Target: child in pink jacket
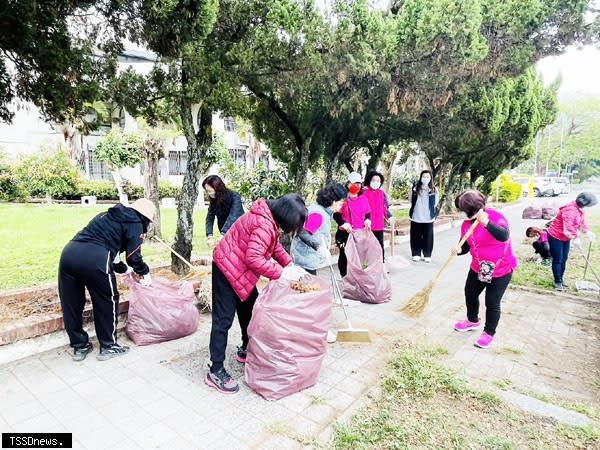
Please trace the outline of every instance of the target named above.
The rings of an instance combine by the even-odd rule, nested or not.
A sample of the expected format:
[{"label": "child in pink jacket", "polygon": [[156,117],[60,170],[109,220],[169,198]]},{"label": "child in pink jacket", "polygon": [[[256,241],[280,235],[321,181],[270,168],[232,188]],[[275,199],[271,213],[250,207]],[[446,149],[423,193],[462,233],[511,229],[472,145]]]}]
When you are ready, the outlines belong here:
[{"label": "child in pink jacket", "polygon": [[579,235],[579,231],[583,232],[592,243],[595,239],[595,236],[588,227],[584,218],[584,208],[593,206],[597,203],[597,199],[593,193],[584,192],[579,194],[574,202],[571,202],[561,207],[557,215],[552,221],[548,229],[548,241],[552,258],[552,268],[554,280],[554,288],[559,291],[563,290],[567,287],[564,283],[564,274],[570,250],[570,243],[572,239],[576,245],[580,245]]}]

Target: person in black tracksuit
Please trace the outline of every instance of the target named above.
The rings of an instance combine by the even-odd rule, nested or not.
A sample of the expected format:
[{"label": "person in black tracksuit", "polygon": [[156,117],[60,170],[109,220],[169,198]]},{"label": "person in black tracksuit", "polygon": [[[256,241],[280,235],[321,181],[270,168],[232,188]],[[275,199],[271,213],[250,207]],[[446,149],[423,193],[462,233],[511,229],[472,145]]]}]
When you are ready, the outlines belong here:
[{"label": "person in black tracksuit", "polygon": [[213,234],[214,224],[215,216],[216,218],[219,231],[222,237],[228,231],[238,218],[240,218],[244,213],[240,194],[227,188],[221,178],[216,175],[210,175],[201,183],[209,198],[209,206],[206,219],[206,234],[208,243],[211,248],[215,246]]},{"label": "person in black tracksuit", "polygon": [[83,312],[85,304],[85,290],[87,286],[92,302],[96,333],[100,346],[99,360],[105,360],[126,353],[130,348],[117,344],[117,329],[119,298],[115,273],[125,273],[128,269],[126,263],[120,262],[119,254],[125,251],[127,264],[133,268],[134,276],[142,284],[148,285],[150,281],[149,268],[142,258],[141,247],[145,234],[155,212],[155,205],[147,199],[139,199],[129,207],[119,203],[107,211],[99,214],[65,246],[60,258],[58,278],[59,295],[62,307],[65,330],[68,334],[71,346],[74,350],[73,359],[81,362],[93,349],[87,333],[83,328]]}]

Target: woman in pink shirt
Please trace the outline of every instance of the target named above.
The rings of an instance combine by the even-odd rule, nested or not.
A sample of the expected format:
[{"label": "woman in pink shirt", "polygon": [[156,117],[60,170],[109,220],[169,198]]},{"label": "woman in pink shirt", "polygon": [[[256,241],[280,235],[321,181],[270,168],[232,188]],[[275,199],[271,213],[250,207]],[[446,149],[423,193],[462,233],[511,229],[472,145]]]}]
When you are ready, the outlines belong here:
[{"label": "woman in pink shirt", "polygon": [[548,229],[548,241],[552,258],[552,268],[554,280],[554,289],[561,291],[567,287],[564,283],[563,278],[570,249],[570,243],[572,239],[579,246],[579,231],[581,230],[588,238],[592,243],[595,239],[595,236],[589,229],[584,219],[584,208],[593,206],[597,203],[597,199],[593,193],[583,192],[578,195],[575,201],[569,203],[561,207],[557,215],[552,221]]},{"label": "woman in pink shirt", "polygon": [[376,171],[369,171],[365,177],[365,189],[363,189],[362,196],[366,197],[369,203],[371,214],[371,230],[381,245],[383,259],[385,260],[384,249],[384,237],[385,221],[393,222],[395,220],[388,209],[388,204],[386,196],[381,187],[384,181],[383,175]]},{"label": "woman in pink shirt", "polygon": [[341,207],[339,212],[332,216],[338,225],[338,229],[335,236],[336,243],[340,250],[338,261],[338,266],[341,276],[345,277],[347,273],[347,260],[344,249],[349,235],[353,230],[364,229],[371,229],[371,211],[369,203],[366,197],[361,195],[362,185],[362,176],[356,172],[349,173],[348,184],[348,197]]},{"label": "woman in pink shirt", "polygon": [[501,300],[510,282],[513,270],[517,267],[517,260],[512,250],[509,233],[509,225],[507,219],[499,212],[490,208],[486,208],[486,196],[480,192],[475,190],[467,190],[456,199],[455,204],[460,211],[466,214],[467,218],[461,226],[461,236],[465,235],[476,218],[479,222],[473,233],[461,248],[457,246],[452,249],[452,253],[460,255],[470,252],[472,257],[470,268],[464,287],[467,312],[467,320],[456,322],[454,329],[459,332],[464,332],[481,328],[481,322],[479,316],[479,296],[485,289],[486,316],[484,330],[474,345],[480,348],[487,348],[492,344],[501,313]]}]

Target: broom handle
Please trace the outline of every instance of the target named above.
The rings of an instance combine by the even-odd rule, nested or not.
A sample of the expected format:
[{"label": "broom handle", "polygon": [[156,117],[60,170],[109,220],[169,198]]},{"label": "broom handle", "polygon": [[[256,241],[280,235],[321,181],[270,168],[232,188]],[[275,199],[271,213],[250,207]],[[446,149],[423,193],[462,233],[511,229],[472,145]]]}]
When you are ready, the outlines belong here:
[{"label": "broom handle", "polygon": [[[582,254],[586,261],[586,266],[589,265],[589,267],[592,273],[596,279],[599,284],[600,284],[600,278],[595,270],[589,261],[589,253],[588,251],[588,256],[586,256],[585,252],[580,248]],[[590,245],[590,251],[591,249],[591,243]]]},{"label": "broom handle", "polygon": [[591,252],[592,243],[590,241],[588,248],[587,257],[585,258],[586,262],[584,270],[583,279],[584,281],[586,278],[586,276],[589,263],[589,259]]},{"label": "broom handle", "polygon": [[167,248],[183,262],[192,270],[194,270],[194,268],[190,262],[189,262],[182,256],[173,249],[160,238],[159,237],[155,235],[153,237]]},{"label": "broom handle", "polygon": [[[463,237],[459,242],[458,247],[462,247],[466,241],[473,233],[479,222],[478,220],[475,220]],[[456,255],[451,254],[430,283],[435,284],[444,270],[446,269],[453,260]]]}]

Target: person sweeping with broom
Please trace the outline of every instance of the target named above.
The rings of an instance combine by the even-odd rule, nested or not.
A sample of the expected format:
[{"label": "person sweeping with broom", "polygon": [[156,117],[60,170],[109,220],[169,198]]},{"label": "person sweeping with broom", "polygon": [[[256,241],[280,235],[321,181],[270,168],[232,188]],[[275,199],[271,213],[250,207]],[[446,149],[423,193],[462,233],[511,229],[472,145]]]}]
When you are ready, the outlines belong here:
[{"label": "person sweeping with broom", "polygon": [[471,252],[472,259],[464,288],[467,313],[467,319],[456,323],[453,328],[459,332],[465,332],[482,328],[479,316],[479,296],[485,290],[486,317],[483,332],[476,341],[474,345],[480,348],[487,348],[493,343],[496,330],[501,314],[501,300],[510,282],[512,274],[518,263],[511,246],[509,228],[509,224],[505,216],[498,211],[486,207],[486,196],[477,190],[468,190],[455,199],[455,206],[468,217],[461,226],[461,237],[468,233],[475,222],[477,223],[470,235],[462,245],[454,247],[451,252],[455,255],[461,255]]}]

